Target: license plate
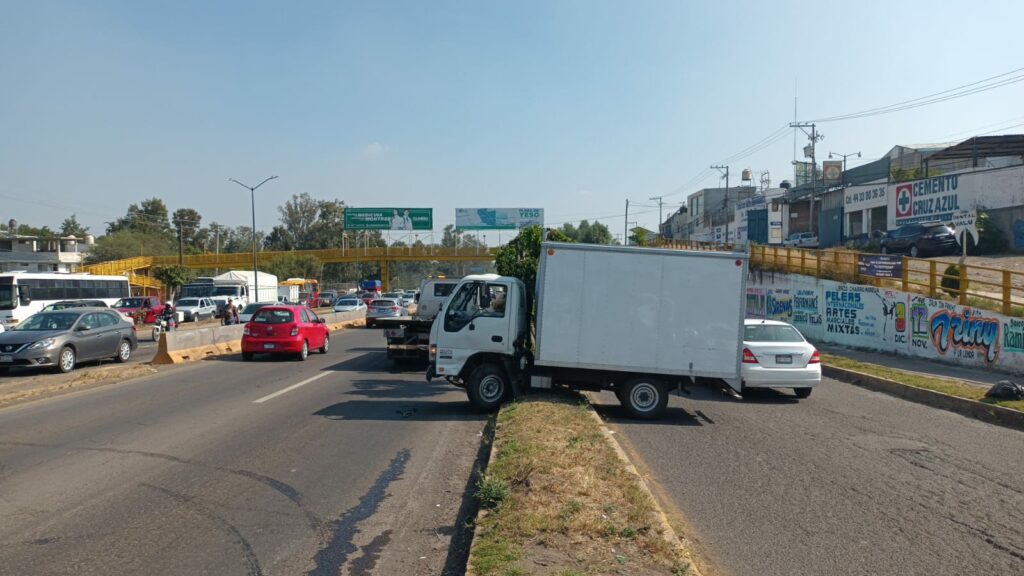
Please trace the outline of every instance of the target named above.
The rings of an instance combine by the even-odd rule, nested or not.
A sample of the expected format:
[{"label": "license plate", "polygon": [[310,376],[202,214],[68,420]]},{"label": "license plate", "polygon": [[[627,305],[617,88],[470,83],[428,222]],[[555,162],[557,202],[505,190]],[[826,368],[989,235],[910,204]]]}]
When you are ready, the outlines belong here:
[{"label": "license plate", "polygon": [[9,363],[13,362],[13,356],[9,355],[3,355],[1,356],[0,357],[0,362]]},{"label": "license plate", "polygon": [[273,349],[275,348],[275,344],[264,344],[264,349]]},{"label": "license plate", "polygon": [[776,364],[792,364],[793,362],[792,355],[776,355]]}]

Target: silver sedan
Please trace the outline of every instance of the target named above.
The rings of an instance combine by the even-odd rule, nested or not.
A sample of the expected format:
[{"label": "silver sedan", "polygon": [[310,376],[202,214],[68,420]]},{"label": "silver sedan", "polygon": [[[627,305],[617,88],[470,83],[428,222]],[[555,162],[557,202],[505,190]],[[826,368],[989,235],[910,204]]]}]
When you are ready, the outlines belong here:
[{"label": "silver sedan", "polygon": [[134,325],[127,321],[114,310],[97,308],[74,308],[52,312],[42,312],[32,315],[12,329],[0,335],[0,372],[5,372],[14,366],[35,367],[49,367],[61,372],[71,372],[79,362],[112,358],[119,362],[127,362],[138,345]]}]

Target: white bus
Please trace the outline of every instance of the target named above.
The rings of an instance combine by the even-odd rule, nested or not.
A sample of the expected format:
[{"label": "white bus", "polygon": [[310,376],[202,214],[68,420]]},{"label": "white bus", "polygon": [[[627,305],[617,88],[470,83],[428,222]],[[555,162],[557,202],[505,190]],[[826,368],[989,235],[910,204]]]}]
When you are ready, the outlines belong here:
[{"label": "white bus", "polygon": [[128,278],[123,276],[97,276],[85,274],[11,272],[0,274],[0,321],[6,328],[10,328],[43,309],[47,305],[64,300],[94,299],[103,301],[110,307],[120,299],[130,296]]}]

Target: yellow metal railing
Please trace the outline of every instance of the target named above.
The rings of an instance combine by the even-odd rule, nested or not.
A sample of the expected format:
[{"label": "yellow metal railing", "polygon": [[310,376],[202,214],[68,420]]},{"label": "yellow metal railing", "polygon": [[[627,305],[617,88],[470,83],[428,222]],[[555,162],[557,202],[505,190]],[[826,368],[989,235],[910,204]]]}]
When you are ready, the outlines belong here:
[{"label": "yellow metal railing", "polygon": [[[952,259],[938,260],[902,257],[902,270],[899,278],[882,278],[860,274],[861,258],[877,256],[844,249],[819,250],[755,245],[750,247],[750,262],[752,267],[796,273],[848,282],[870,284],[926,295],[934,299],[950,298],[961,304],[995,310],[1007,315],[1020,315],[1024,306],[1024,272],[969,264],[960,265]],[[957,274],[945,274],[950,264],[957,264]]]}]

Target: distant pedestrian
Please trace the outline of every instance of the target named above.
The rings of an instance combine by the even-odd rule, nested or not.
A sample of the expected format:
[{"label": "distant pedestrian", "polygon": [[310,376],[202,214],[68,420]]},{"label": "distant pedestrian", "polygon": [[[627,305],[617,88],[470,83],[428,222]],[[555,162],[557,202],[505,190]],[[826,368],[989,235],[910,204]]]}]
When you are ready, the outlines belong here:
[{"label": "distant pedestrian", "polygon": [[223,320],[223,325],[229,325],[233,323],[237,319],[237,315],[234,304],[233,305],[233,300],[229,298],[224,309]]}]

